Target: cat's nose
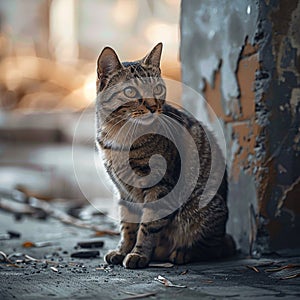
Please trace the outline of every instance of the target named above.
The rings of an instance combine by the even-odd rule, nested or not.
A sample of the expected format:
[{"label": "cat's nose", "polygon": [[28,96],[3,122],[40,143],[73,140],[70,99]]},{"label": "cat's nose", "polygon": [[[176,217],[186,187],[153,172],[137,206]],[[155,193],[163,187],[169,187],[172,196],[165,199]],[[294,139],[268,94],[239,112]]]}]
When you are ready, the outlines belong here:
[{"label": "cat's nose", "polygon": [[144,101],[144,104],[147,109],[152,113],[154,113],[157,109],[157,104],[155,100],[156,99],[148,99]]},{"label": "cat's nose", "polygon": [[154,106],[150,106],[146,105],[146,108],[152,113],[154,113],[157,109],[156,105]]}]

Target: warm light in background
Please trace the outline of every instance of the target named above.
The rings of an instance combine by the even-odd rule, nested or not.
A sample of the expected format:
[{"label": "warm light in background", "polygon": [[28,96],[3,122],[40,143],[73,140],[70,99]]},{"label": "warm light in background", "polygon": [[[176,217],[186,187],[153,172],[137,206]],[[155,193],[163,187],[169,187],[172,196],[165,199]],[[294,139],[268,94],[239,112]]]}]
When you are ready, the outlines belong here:
[{"label": "warm light in background", "polygon": [[138,5],[139,4],[134,1],[130,0],[118,0],[115,6],[114,7],[112,15],[113,18],[116,23],[122,26],[125,26],[132,25],[136,18],[138,11]]},{"label": "warm light in background", "polygon": [[[13,0],[9,1],[0,1],[0,13],[5,16],[0,33],[0,106],[6,110],[31,111],[39,111],[79,110],[94,102],[96,94],[95,82],[96,78],[96,60],[103,47],[109,45],[115,49],[121,60],[136,60],[143,57],[159,42],[163,42],[164,46],[162,58],[162,67],[163,75],[176,80],[180,80],[180,66],[178,58],[179,44],[179,22],[180,0],[112,0],[108,1],[84,0],[25,0]],[[172,91],[174,100],[180,92]],[[24,13],[25,7],[31,13]]]},{"label": "warm light in background", "polygon": [[86,78],[85,83],[84,81],[83,92],[85,97],[91,104],[94,100],[96,96],[96,76],[95,72],[91,72]]},{"label": "warm light in background", "polygon": [[50,10],[49,26],[50,40],[49,42],[52,48],[53,47],[56,60],[63,62],[74,62],[78,57],[78,47],[77,40],[76,23],[75,0],[52,0]]},{"label": "warm light in background", "polygon": [[147,26],[145,31],[145,35],[149,42],[150,43],[154,40],[164,41],[167,44],[171,44],[178,40],[179,34],[179,30],[178,25],[169,24],[163,23],[155,20],[150,22]]}]

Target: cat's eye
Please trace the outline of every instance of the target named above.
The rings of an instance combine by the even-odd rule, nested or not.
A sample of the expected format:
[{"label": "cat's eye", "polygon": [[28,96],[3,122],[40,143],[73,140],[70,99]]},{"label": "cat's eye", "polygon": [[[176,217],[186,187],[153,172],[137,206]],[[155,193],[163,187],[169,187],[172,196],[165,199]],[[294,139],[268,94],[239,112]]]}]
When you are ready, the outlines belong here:
[{"label": "cat's eye", "polygon": [[159,84],[155,86],[153,90],[154,95],[160,95],[164,93],[165,89],[165,87],[161,84]]},{"label": "cat's eye", "polygon": [[139,94],[136,88],[135,88],[131,86],[128,86],[130,87],[126,87],[124,90],[124,93],[126,97],[131,98],[136,98]]}]

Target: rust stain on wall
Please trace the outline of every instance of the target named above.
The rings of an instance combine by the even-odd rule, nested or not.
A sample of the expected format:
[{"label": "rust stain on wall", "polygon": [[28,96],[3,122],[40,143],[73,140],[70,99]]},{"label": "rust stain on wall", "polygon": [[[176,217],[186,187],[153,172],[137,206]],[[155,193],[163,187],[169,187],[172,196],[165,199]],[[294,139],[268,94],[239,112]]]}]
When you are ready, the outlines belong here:
[{"label": "rust stain on wall", "polygon": [[259,69],[258,54],[256,53],[249,56],[246,56],[240,60],[238,64],[237,75],[237,79],[239,84],[240,90],[240,97],[241,115],[239,119],[242,120],[253,119],[255,116],[255,94],[254,90],[255,74],[258,69]]},{"label": "rust stain on wall", "polygon": [[240,170],[244,170],[245,172],[252,173],[255,166],[254,158],[255,154],[255,149],[256,141],[255,139],[259,131],[259,126],[250,121],[241,123],[237,122],[232,125],[232,138],[237,141],[239,146],[238,150],[234,153],[234,159],[232,163],[231,175],[233,180],[236,182],[238,181],[239,177]]},{"label": "rust stain on wall", "polygon": [[[214,79],[214,85],[212,86],[206,81],[205,80],[204,91],[204,95],[207,102],[211,107],[217,116],[227,122],[233,121],[232,117],[226,115],[222,106],[222,102],[221,83],[221,76],[220,67],[216,72],[215,70]],[[211,114],[209,114],[211,121],[213,121],[214,116]],[[206,110],[209,112],[207,113],[210,113],[210,110]]]},{"label": "rust stain on wall", "polygon": [[225,121],[225,123],[231,123],[232,129],[232,134],[231,149],[234,143],[237,143],[238,146],[234,155],[234,159],[232,163],[232,167],[230,173],[234,180],[238,180],[239,173],[241,169],[252,171],[255,166],[254,161],[256,140],[255,139],[259,132],[260,127],[258,125],[255,121],[255,98],[254,85],[256,72],[259,68],[259,61],[257,51],[257,47],[248,43],[246,38],[246,43],[244,46],[239,59],[236,73],[237,81],[239,85],[240,97],[233,102],[238,107],[230,111],[235,111],[235,114],[230,115],[226,115],[222,105],[221,80],[221,74],[220,69],[215,72],[214,82],[214,86],[210,86],[208,82],[205,83],[204,94],[207,101],[218,117]]}]

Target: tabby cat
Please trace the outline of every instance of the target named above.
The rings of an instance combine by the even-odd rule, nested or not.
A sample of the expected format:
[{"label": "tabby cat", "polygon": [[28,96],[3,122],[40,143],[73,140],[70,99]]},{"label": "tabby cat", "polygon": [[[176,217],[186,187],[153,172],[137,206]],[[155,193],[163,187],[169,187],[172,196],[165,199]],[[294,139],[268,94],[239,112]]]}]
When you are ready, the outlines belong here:
[{"label": "tabby cat", "polygon": [[[115,51],[108,47],[104,48],[97,61],[97,99],[96,108],[97,132],[96,143],[103,157],[105,166],[120,195],[121,239],[118,248],[106,254],[105,259],[108,264],[122,264],[127,268],[142,268],[147,266],[151,260],[160,261],[168,261],[179,264],[208,259],[225,257],[234,253],[235,247],[233,239],[225,233],[225,229],[228,213],[226,201],[227,193],[227,184],[225,168],[218,169],[218,165],[225,165],[223,156],[211,133],[198,121],[189,114],[166,103],[166,86],[161,76],[160,61],[162,50],[162,43],[158,43],[142,60],[121,63]],[[214,193],[208,202],[204,204],[202,195],[210,175],[216,181],[221,171],[221,179]],[[171,197],[167,197],[181,179],[181,188]],[[182,196],[191,182],[195,183],[186,199]],[[213,156],[217,158],[216,172],[211,174]],[[132,138],[137,128],[145,128],[144,133]],[[178,134],[175,123],[180,125],[187,134]],[[154,154],[164,158],[164,162],[153,159]],[[149,174],[154,174],[154,183],[147,182],[149,178]],[[192,137],[192,142],[186,139],[188,135]],[[176,141],[169,137],[177,135]],[[181,140],[180,148],[176,143]],[[170,134],[163,134],[161,130]],[[168,199],[160,202],[160,199]]]}]

